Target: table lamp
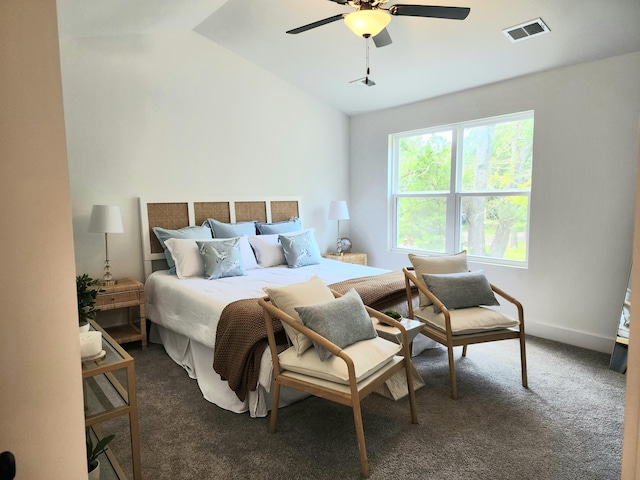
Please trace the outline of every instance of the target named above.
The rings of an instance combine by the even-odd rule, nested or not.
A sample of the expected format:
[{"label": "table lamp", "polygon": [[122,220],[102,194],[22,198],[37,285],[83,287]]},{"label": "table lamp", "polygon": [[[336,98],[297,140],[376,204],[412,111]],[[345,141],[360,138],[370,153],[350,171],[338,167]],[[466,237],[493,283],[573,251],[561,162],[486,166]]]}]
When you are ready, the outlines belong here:
[{"label": "table lamp", "polygon": [[89,232],[96,233],[104,233],[105,239],[105,262],[103,279],[99,283],[102,285],[114,285],[115,283],[110,272],[110,265],[108,251],[108,233],[123,233],[123,227],[120,210],[119,206],[101,205],[94,205],[92,209],[89,227]]},{"label": "table lamp", "polygon": [[332,201],[330,204],[328,219],[331,220],[337,220],[338,224],[337,245],[337,250],[333,253],[337,255],[342,255],[343,252],[341,239],[340,234],[340,220],[346,220],[350,218],[348,209],[346,201],[343,200],[339,201]]}]

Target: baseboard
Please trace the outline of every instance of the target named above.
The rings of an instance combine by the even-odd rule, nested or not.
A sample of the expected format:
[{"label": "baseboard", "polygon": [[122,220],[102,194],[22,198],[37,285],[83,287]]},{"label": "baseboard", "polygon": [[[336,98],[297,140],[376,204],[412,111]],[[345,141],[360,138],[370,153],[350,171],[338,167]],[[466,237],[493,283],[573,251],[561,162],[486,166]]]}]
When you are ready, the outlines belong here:
[{"label": "baseboard", "polygon": [[526,321],[526,334],[551,340],[605,353],[612,353],[615,342],[613,338],[608,338],[584,332],[564,328],[548,324]]}]

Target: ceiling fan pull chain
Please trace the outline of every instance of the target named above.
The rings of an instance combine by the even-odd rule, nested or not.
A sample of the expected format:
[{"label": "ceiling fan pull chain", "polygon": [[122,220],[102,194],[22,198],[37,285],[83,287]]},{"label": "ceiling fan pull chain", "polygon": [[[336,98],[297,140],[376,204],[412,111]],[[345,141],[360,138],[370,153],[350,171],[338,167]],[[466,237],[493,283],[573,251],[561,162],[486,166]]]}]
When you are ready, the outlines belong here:
[{"label": "ceiling fan pull chain", "polygon": [[369,60],[369,40],[370,36],[365,38],[366,58],[366,68],[365,85],[369,84],[368,83],[368,78],[370,73]]}]

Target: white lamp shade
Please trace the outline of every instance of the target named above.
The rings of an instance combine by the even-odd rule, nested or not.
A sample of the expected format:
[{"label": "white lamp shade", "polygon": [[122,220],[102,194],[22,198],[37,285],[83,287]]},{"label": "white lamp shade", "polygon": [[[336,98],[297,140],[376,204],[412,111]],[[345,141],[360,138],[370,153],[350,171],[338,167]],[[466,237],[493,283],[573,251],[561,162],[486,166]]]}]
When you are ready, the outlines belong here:
[{"label": "white lamp shade", "polygon": [[371,9],[367,10],[361,10],[347,14],[344,18],[344,22],[357,36],[376,36],[390,23],[391,19],[390,15],[386,11],[379,9]]},{"label": "white lamp shade", "polygon": [[89,232],[96,233],[123,233],[123,227],[120,210],[119,206],[99,205],[94,205],[92,209],[89,227]]},{"label": "white lamp shade", "polygon": [[332,201],[330,205],[328,220],[345,220],[350,218],[346,200],[345,202],[344,200],[341,201]]}]

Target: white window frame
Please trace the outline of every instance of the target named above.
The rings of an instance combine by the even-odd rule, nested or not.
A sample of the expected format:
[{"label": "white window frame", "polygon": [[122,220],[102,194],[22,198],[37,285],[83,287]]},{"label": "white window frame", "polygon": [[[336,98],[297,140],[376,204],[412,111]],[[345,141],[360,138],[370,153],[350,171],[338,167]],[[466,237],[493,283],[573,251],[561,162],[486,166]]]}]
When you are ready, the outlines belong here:
[{"label": "white window frame", "polygon": [[[462,197],[481,196],[526,196],[527,200],[526,257],[524,261],[511,260],[482,256],[467,255],[471,260],[478,263],[493,264],[517,267],[527,268],[530,248],[530,234],[531,190],[490,190],[479,192],[461,192],[462,176],[457,176],[462,164],[462,155],[457,155],[462,149],[463,137],[460,133],[466,128],[534,118],[534,111],[525,111],[520,113],[509,114],[415,130],[390,134],[388,139],[389,151],[388,199],[389,203],[388,214],[388,245],[389,251],[398,253],[431,254],[444,254],[439,252],[401,247],[397,245],[397,206],[399,198],[430,198],[445,197],[447,207],[445,241],[445,253],[450,254],[459,251],[461,243],[461,205]],[[451,131],[452,137],[452,144],[451,179],[449,192],[398,193],[396,189],[399,179],[399,140],[405,137],[432,133]]]}]

